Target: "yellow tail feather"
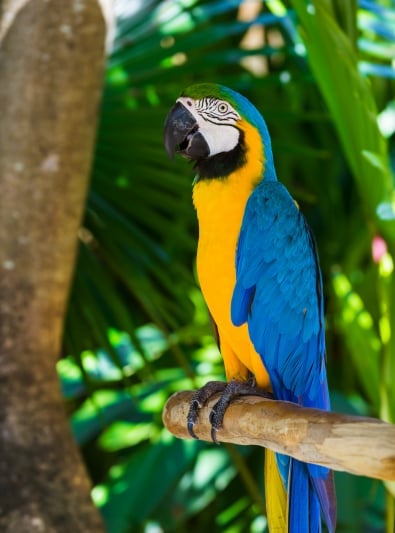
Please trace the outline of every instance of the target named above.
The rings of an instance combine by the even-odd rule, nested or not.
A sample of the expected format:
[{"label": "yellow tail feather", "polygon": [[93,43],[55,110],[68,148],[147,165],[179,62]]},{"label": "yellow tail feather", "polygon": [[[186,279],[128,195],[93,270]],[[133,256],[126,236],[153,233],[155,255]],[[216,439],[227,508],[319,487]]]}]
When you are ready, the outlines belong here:
[{"label": "yellow tail feather", "polygon": [[265,452],[265,484],[266,506],[267,516],[270,533],[287,533],[288,529],[287,520],[287,493],[278,469],[275,454],[272,450],[266,449]]}]

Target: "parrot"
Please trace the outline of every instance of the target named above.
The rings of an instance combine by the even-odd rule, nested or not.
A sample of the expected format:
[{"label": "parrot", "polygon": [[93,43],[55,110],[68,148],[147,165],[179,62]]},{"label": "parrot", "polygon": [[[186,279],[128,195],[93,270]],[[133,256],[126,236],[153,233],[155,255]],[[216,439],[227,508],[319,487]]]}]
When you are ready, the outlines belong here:
[{"label": "parrot", "polygon": [[[247,394],[269,395],[275,400],[292,402],[301,406],[330,410],[330,404],[326,370],[323,287],[316,242],[305,217],[285,186],[277,178],[269,133],[265,120],[254,105],[244,96],[232,89],[216,83],[197,83],[184,90],[167,115],[164,126],[164,142],[166,150],[172,159],[176,152],[190,161],[196,174],[192,188],[192,197],[198,220],[198,237],[196,263],[199,284],[212,321],[216,338],[224,363],[226,382],[212,381],[197,391],[191,403],[187,423],[190,435],[196,438],[194,427],[201,407],[215,394],[222,393],[210,414],[212,437],[216,443],[226,409],[234,397]],[[286,455],[265,449],[265,493],[268,524],[270,532],[319,533],[325,523],[329,532],[334,532],[336,521],[336,501],[332,471],[323,466],[305,463]]]}]

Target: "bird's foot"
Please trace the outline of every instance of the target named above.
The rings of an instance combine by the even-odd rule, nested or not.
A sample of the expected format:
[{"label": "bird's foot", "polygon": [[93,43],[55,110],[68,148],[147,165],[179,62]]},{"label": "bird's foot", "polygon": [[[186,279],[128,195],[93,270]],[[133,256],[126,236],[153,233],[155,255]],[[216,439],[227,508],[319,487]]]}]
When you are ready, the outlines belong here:
[{"label": "bird's foot", "polygon": [[272,394],[256,386],[255,379],[252,378],[247,381],[241,381],[233,380],[227,383],[218,381],[209,382],[203,387],[197,391],[191,402],[187,420],[189,434],[194,438],[198,438],[194,432],[193,428],[197,420],[200,408],[207,403],[208,400],[217,393],[221,393],[220,399],[216,402],[211,411],[209,419],[211,424],[211,436],[214,443],[219,444],[216,436],[217,432],[222,426],[224,416],[227,408],[236,396],[255,395],[271,399],[274,398]]},{"label": "bird's foot", "polygon": [[196,392],[191,401],[187,418],[187,428],[189,433],[193,438],[198,439],[198,438],[194,431],[194,426],[198,418],[200,409],[207,403],[210,398],[218,393],[223,393],[227,385],[227,382],[217,381],[210,381]]}]

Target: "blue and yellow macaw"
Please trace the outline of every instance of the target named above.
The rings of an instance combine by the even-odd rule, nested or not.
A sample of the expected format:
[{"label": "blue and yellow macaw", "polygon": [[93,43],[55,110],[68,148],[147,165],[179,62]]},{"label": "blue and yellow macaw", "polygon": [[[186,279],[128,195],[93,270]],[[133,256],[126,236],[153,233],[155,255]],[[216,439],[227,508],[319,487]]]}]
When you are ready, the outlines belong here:
[{"label": "blue and yellow macaw", "polygon": [[[193,199],[199,223],[199,237],[197,253],[197,270],[202,292],[215,325],[228,383],[211,417],[214,439],[231,396],[257,390],[251,383],[251,375],[259,390],[271,390],[275,399],[290,401],[300,405],[328,410],[330,406],[325,363],[325,346],[322,281],[314,239],[304,217],[285,187],[277,180],[267,125],[259,112],[245,97],[224,86],[207,83],[194,85],[185,90],[168,115],[165,124],[165,146],[172,157],[176,151],[194,162],[197,173],[193,188]],[[320,531],[322,518],[330,532],[334,531],[336,509],[332,475],[326,468],[306,463],[266,450],[265,467],[265,487],[268,519],[271,532],[316,533]],[[188,423],[191,436],[200,404],[220,389],[217,381],[199,391],[191,408]]]}]

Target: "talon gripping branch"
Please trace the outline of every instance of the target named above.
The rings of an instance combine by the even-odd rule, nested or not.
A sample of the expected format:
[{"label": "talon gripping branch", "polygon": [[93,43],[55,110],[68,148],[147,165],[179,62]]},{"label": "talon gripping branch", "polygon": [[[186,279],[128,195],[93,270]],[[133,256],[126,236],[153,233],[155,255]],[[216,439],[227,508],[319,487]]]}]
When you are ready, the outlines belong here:
[{"label": "talon gripping branch", "polygon": [[[214,323],[229,385],[221,386],[216,382],[209,384],[197,393],[188,418],[189,430],[192,435],[199,407],[212,393],[222,389],[223,394],[212,414],[213,438],[222,421],[223,414],[233,395],[259,390],[271,391],[275,399],[290,401],[305,406],[329,410],[329,398],[326,373],[322,281],[314,239],[305,219],[285,187],[277,181],[269,134],[264,120],[254,106],[243,96],[226,87],[214,84],[198,84],[186,89],[166,118],[165,129],[165,146],[171,157],[176,152],[194,161],[197,174],[192,191],[199,224],[199,238],[197,254],[197,268],[202,291]],[[334,532],[336,510],[332,473],[324,467],[306,463],[266,450],[265,465],[265,488],[268,520],[271,532],[320,533],[322,518],[330,532]]]}]

